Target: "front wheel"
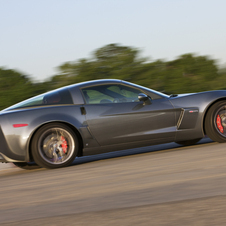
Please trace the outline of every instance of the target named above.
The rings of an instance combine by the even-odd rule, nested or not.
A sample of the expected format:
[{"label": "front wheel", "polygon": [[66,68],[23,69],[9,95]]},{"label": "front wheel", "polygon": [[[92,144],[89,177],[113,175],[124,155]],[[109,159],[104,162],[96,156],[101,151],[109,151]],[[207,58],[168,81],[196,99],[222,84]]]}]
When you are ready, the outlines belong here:
[{"label": "front wheel", "polygon": [[58,168],[67,166],[71,164],[75,158],[78,152],[79,146],[77,137],[71,128],[64,124],[58,123],[52,123],[43,126],[36,132],[32,141],[32,146],[31,144],[32,151],[32,155],[35,162],[40,166],[46,168]]},{"label": "front wheel", "polygon": [[226,101],[224,100],[225,101],[220,101],[214,104],[208,111],[206,115],[205,122],[205,131],[207,136],[214,141],[221,142],[226,142]]}]

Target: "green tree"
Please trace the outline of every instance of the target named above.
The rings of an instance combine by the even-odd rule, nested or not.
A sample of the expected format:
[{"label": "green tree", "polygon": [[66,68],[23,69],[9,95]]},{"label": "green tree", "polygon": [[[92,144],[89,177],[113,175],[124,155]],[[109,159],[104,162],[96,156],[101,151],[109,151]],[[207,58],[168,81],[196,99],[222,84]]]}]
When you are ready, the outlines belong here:
[{"label": "green tree", "polygon": [[221,88],[224,77],[218,73],[218,70],[215,61],[206,56],[197,56],[193,54],[185,54],[172,61],[166,62],[162,60],[158,60],[153,62],[148,62],[146,58],[140,58],[140,52],[138,49],[117,44],[110,44],[98,49],[93,52],[92,58],[88,59],[84,59],[74,62],[68,62],[58,67],[59,72],[58,75],[54,76],[51,81],[54,88],[73,83],[90,80],[112,78],[125,80],[149,87],[157,90],[169,93],[197,92],[202,91]]},{"label": "green tree", "polygon": [[73,83],[78,82],[96,79],[112,79],[110,78],[122,79],[130,81],[134,80],[139,74],[143,69],[143,64],[145,61],[145,59],[139,57],[139,50],[130,47],[122,46],[115,44],[110,44],[93,52],[93,55],[91,59],[82,59],[76,62],[67,62],[62,65],[58,67],[59,72],[58,75],[54,76],[51,81],[54,85],[54,87],[59,87],[59,86]]},{"label": "green tree", "polygon": [[32,83],[32,82],[28,77],[14,70],[0,68],[0,109],[3,109],[14,104],[23,100],[39,94],[43,92],[47,91],[47,84],[45,83],[36,83],[38,84]]},{"label": "green tree", "polygon": [[192,54],[186,54],[181,56],[175,60],[166,63],[166,71],[164,79],[164,87],[167,92],[181,93],[186,92],[197,92],[209,90],[217,88],[213,85],[217,83],[218,75],[217,71],[218,71],[215,61],[205,56],[196,56]]},{"label": "green tree", "polygon": [[146,58],[140,57],[140,50],[136,48],[114,44],[109,44],[94,51],[91,58],[83,59],[73,62],[66,62],[58,67],[58,73],[45,82],[41,83],[33,83],[28,76],[24,75],[17,71],[0,68],[0,110],[25,99],[56,88],[75,83],[97,79],[121,79],[149,87],[156,90],[168,93],[182,93],[197,92],[209,90],[226,89],[226,69],[218,70],[216,61],[206,56],[198,56],[194,54],[186,54],[179,56],[176,60],[168,61],[158,60],[151,62]]}]

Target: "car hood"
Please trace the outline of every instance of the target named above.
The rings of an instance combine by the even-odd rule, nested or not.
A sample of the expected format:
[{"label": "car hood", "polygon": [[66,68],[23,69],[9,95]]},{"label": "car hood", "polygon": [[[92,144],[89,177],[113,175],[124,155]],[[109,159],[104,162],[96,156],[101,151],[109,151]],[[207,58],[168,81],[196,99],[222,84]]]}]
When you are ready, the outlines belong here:
[{"label": "car hood", "polygon": [[207,91],[194,93],[190,93],[178,94],[174,96],[170,97],[172,98],[176,98],[174,99],[178,98],[191,96],[195,95],[196,97],[196,95],[201,96],[199,95],[203,96],[207,96],[211,95],[216,96],[220,96],[225,97],[226,95],[226,90],[213,90],[211,91]]},{"label": "car hood", "polygon": [[192,95],[197,93],[186,93],[184,94],[178,94],[177,97],[182,97]]}]

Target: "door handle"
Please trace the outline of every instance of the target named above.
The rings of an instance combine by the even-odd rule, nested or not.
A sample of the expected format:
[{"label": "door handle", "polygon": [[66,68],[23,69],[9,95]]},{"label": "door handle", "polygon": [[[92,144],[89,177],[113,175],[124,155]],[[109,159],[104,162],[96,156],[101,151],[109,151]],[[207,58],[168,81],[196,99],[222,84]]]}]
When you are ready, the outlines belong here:
[{"label": "door handle", "polygon": [[86,111],[84,107],[80,107],[81,113],[82,115],[86,115]]}]

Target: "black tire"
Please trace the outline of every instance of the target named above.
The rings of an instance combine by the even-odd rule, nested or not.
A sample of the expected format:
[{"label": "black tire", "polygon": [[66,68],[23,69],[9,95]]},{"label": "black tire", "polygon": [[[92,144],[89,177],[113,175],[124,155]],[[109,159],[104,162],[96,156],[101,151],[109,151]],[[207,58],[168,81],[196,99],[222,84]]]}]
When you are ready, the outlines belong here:
[{"label": "black tire", "polygon": [[216,141],[222,143],[222,142],[226,142],[226,101],[224,100],[225,101],[220,101],[214,104],[208,111],[206,115],[205,122],[205,131],[207,136],[214,141]]},{"label": "black tire", "polygon": [[79,148],[79,144],[78,139],[76,135],[71,128],[64,124],[60,123],[52,123],[45,125],[38,130],[35,134],[32,140],[31,147],[32,155],[34,160],[39,166],[52,169],[55,168],[65,167],[71,164],[75,158],[78,153]]},{"label": "black tire", "polygon": [[198,138],[196,139],[184,141],[180,141],[176,142],[175,143],[185,146],[193,145],[200,141],[202,138]]},{"label": "black tire", "polygon": [[40,166],[34,163],[20,162],[13,162],[14,165],[22,169],[31,170],[42,168]]}]

